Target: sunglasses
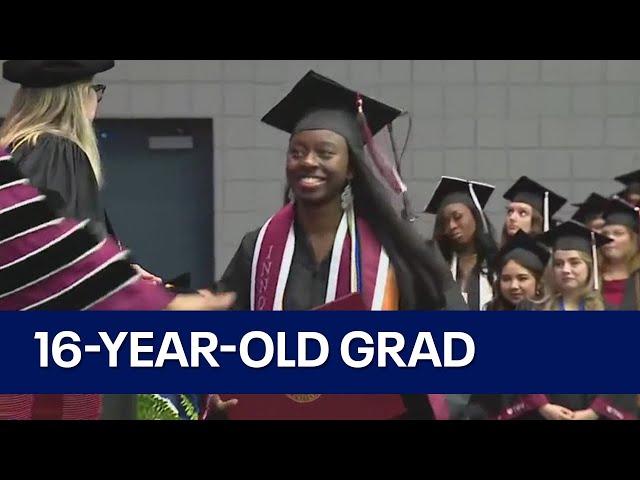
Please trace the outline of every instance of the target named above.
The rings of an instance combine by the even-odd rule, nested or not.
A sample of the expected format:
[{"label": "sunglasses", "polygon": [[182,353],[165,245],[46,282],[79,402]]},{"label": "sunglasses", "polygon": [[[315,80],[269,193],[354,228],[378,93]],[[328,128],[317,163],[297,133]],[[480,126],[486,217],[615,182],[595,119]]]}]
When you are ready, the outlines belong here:
[{"label": "sunglasses", "polygon": [[106,89],[106,85],[101,84],[91,85],[92,91],[93,89],[96,93],[97,97],[97,102],[100,103],[104,95],[104,93]]}]

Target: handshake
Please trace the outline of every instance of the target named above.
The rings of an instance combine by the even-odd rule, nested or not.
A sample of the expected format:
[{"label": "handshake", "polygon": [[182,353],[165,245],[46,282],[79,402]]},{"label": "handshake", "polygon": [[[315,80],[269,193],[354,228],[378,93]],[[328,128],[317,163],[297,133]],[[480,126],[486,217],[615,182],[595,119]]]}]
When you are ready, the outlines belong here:
[{"label": "handshake", "polygon": [[138,265],[133,263],[132,267],[140,274],[142,279],[160,285],[164,283],[164,287],[177,293],[173,301],[167,305],[166,310],[175,311],[201,311],[228,310],[234,305],[236,298],[235,293],[213,293],[211,290],[203,289],[195,291],[190,290],[190,274],[184,274],[174,279],[165,282],[160,278],[148,272]]}]

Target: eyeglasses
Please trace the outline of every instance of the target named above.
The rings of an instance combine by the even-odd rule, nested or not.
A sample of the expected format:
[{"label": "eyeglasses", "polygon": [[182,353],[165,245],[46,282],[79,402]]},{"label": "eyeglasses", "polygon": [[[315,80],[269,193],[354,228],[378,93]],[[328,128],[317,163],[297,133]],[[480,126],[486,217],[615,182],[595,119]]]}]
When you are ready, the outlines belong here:
[{"label": "eyeglasses", "polygon": [[100,103],[104,95],[104,93],[106,89],[106,85],[100,84],[95,84],[97,85],[92,85],[91,88],[96,92],[97,98],[97,102]]}]

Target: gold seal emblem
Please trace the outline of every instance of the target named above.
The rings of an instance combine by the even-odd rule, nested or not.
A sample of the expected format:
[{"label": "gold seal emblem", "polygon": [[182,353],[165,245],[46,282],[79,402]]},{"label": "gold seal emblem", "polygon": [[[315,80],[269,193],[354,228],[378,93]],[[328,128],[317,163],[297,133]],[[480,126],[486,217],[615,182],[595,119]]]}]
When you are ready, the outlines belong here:
[{"label": "gold seal emblem", "polygon": [[297,403],[310,403],[315,401],[321,397],[321,395],[319,394],[287,394],[286,396],[293,401]]}]

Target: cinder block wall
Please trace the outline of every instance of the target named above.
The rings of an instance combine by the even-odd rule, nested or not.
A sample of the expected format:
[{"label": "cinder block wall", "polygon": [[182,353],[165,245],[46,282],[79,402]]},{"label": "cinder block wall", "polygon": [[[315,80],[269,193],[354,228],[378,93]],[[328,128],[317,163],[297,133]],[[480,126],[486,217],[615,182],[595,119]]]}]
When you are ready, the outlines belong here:
[{"label": "cinder block wall", "polygon": [[[214,117],[215,130],[215,210],[217,274],[222,272],[244,233],[259,226],[280,205],[284,184],[284,161],[287,136],[259,123],[259,118],[310,68],[413,113],[413,131],[402,167],[416,208],[423,207],[441,174],[473,178],[494,184],[498,189],[487,210],[497,229],[501,227],[505,203],[500,196],[515,179],[526,173],[576,202],[595,190],[607,194],[618,188],[612,176],[640,167],[640,62],[615,60],[545,61],[460,61],[419,60],[255,61],[184,60],[138,61],[118,61],[116,68],[100,77],[109,85],[100,113],[104,117],[134,118],[185,117]],[[0,112],[7,112],[15,86],[0,81]],[[423,217],[417,227],[426,235],[432,232],[433,218]],[[401,119],[397,127],[399,137],[406,131],[407,119]],[[560,213],[566,217],[574,211],[569,206]]]}]

